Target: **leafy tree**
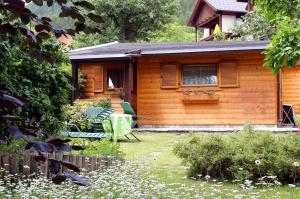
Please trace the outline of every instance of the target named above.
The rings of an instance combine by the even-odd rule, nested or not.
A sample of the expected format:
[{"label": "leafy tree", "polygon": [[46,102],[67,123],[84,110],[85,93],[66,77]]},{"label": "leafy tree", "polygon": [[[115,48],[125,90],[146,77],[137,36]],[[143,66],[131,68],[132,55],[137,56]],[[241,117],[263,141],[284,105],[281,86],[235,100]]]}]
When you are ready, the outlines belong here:
[{"label": "leafy tree", "polygon": [[276,32],[276,28],[274,22],[270,22],[267,17],[260,9],[256,9],[256,10],[246,14],[246,15],[241,18],[243,19],[239,21],[232,31],[234,33],[237,35],[239,40],[266,40],[271,39],[273,35],[274,36]]},{"label": "leafy tree", "polygon": [[[95,0],[94,3],[96,7],[96,13],[100,15],[104,19],[103,27],[105,35],[110,35],[116,39],[120,41],[127,41],[132,42],[148,38],[151,32],[158,30],[163,27],[164,24],[171,22],[177,10],[178,2],[177,0],[138,0],[140,1],[132,0],[125,0],[121,1],[117,0]],[[101,38],[99,38],[99,39],[101,43]]]},{"label": "leafy tree", "polygon": [[[61,18],[69,18],[73,19],[75,28],[68,27],[64,29],[53,27],[51,18],[44,16],[38,16],[25,6],[25,0],[0,0],[0,34],[5,35],[9,35],[13,39],[19,32],[23,37],[22,45],[27,45],[31,48],[28,48],[31,57],[34,57],[40,60],[44,59],[50,62],[54,61],[52,56],[42,51],[41,46],[42,43],[53,35],[57,38],[65,34],[75,35],[75,34],[83,31],[87,33],[96,32],[101,32],[99,25],[102,21],[102,18],[91,11],[95,7],[90,3],[83,0],[76,1],[68,0],[26,0],[26,4],[31,2],[38,6],[42,6],[46,4],[50,7],[57,4],[61,9],[59,16]],[[96,24],[88,23],[91,25],[86,25],[87,19],[96,23]]]},{"label": "leafy tree", "polygon": [[54,2],[53,5],[49,6],[44,4],[43,6],[39,6],[31,2],[32,3],[27,4],[26,7],[27,8],[31,10],[31,12],[35,13],[36,15],[40,17],[45,16],[49,17],[52,21],[52,26],[59,29],[70,28],[74,29],[75,28],[74,25],[75,21],[71,18],[67,18],[65,17],[63,18],[59,17],[60,11],[61,13],[61,8],[58,4]]},{"label": "leafy tree", "polygon": [[163,27],[162,30],[159,30],[152,33],[149,39],[149,41],[154,42],[194,42],[195,40],[195,36],[194,29],[174,23],[170,24],[168,24]]},{"label": "leafy tree", "polygon": [[270,21],[275,23],[277,28],[276,33],[272,39],[272,41],[265,52],[266,56],[265,61],[265,65],[270,68],[275,72],[278,73],[283,66],[293,67],[300,58],[300,0],[254,0],[255,4],[264,12]]},{"label": "leafy tree", "polygon": [[180,3],[177,20],[179,24],[184,25],[182,26],[186,26],[191,15],[194,8],[195,4],[197,0],[181,0]]}]

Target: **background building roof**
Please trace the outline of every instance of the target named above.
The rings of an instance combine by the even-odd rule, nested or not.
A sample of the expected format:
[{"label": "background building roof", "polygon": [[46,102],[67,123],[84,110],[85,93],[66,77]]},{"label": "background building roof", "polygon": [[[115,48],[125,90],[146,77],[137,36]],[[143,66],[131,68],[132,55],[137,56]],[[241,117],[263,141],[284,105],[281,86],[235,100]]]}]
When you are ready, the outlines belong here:
[{"label": "background building roof", "polygon": [[246,8],[248,4],[248,3],[243,2],[239,2],[236,0],[203,0],[206,2],[217,10],[220,11],[225,11],[238,12],[245,13],[247,12]]}]

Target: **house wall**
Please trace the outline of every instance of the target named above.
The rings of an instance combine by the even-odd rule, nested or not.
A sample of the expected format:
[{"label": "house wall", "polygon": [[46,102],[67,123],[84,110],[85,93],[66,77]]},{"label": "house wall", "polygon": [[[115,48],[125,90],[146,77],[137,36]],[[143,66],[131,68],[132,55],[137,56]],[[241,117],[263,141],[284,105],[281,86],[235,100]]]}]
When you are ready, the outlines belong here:
[{"label": "house wall", "polygon": [[210,29],[208,28],[204,28],[204,31],[203,38],[205,38],[209,36],[210,36]]},{"label": "house wall", "polygon": [[[226,124],[244,124],[246,120],[250,120],[254,124],[277,124],[278,118],[277,113],[278,109],[277,104],[277,77],[269,70],[263,67],[263,56],[259,53],[249,53],[206,54],[201,54],[189,56],[181,56],[177,55],[169,56],[142,57],[138,59],[138,90],[137,103],[138,115],[154,119],[152,120],[140,120],[140,125],[179,125]],[[238,62],[239,66],[238,72],[239,80],[239,87],[235,88],[205,87],[194,89],[209,90],[214,90],[219,97],[219,102],[212,104],[201,103],[191,104],[184,104],[182,100],[182,92],[185,88],[181,87],[173,89],[162,89],[160,85],[160,77],[161,79],[160,69],[161,63],[168,62],[176,62],[180,64],[203,63],[218,63],[222,60],[234,60]]]},{"label": "house wall", "polygon": [[294,109],[296,114],[300,114],[300,91],[299,93],[300,87],[300,63],[299,61],[299,66],[296,66],[292,68],[284,68],[282,71],[282,104],[289,104],[294,106]]},{"label": "house wall", "polygon": [[231,32],[231,31],[234,26],[236,22],[236,16],[234,15],[222,15],[222,32]]}]

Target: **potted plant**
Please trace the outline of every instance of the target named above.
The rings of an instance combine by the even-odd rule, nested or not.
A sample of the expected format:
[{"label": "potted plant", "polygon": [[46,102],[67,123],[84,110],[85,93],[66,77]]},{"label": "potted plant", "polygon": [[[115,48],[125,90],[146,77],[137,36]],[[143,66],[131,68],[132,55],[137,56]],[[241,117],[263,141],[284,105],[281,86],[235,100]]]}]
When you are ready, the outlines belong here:
[{"label": "potted plant", "polygon": [[200,90],[186,90],[188,91],[183,91],[183,95],[182,99],[183,103],[187,104],[200,103],[216,103],[219,101],[219,97],[216,93],[215,91],[211,90],[206,91]]}]

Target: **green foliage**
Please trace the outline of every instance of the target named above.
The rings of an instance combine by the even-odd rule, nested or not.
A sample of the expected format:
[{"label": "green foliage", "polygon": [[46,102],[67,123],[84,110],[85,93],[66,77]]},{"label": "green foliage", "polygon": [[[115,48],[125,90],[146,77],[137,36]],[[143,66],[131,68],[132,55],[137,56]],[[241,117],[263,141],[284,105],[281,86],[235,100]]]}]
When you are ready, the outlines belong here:
[{"label": "green foliage", "polygon": [[69,102],[69,95],[72,89],[67,76],[61,69],[60,64],[68,62],[67,57],[63,54],[61,45],[54,40],[50,40],[42,44],[42,51],[49,52],[57,59],[54,65],[46,61],[39,61],[28,56],[26,48],[21,46],[22,40],[16,35],[13,42],[9,37],[1,36],[0,43],[0,57],[1,61],[0,66],[0,89],[8,92],[14,96],[21,96],[27,98],[30,102],[28,105],[22,108],[18,109],[17,113],[12,113],[3,108],[0,108],[0,114],[15,114],[30,119],[41,126],[44,131],[50,134],[58,133],[64,125],[65,115],[62,107]]},{"label": "green foliage", "polygon": [[75,152],[81,155],[88,156],[105,156],[122,157],[123,155],[122,151],[120,149],[120,144],[115,142],[111,142],[110,139],[107,138],[99,142],[100,141],[72,141],[74,142],[81,145],[86,147],[86,149],[78,152]]},{"label": "green foliage", "polygon": [[300,115],[297,115],[296,118],[296,125],[299,126],[300,126]]},{"label": "green foliage", "polygon": [[282,183],[291,183],[300,182],[300,167],[296,165],[300,160],[300,148],[298,147],[300,143],[300,136],[295,134],[285,135],[275,135],[271,133],[257,132],[250,132],[239,132],[232,135],[209,135],[195,136],[187,142],[178,143],[174,148],[176,155],[183,159],[183,161],[189,165],[189,175],[196,177],[209,175],[211,177],[230,180],[244,180],[248,179],[257,182],[261,178],[265,176],[276,176]]},{"label": "green foliage", "polygon": [[300,58],[300,25],[299,20],[293,20],[287,17],[285,19],[278,23],[278,30],[276,34],[273,38],[271,43],[265,52],[266,57],[265,60],[265,65],[271,69],[277,74],[283,66],[293,67]]},{"label": "green foliage", "polygon": [[178,6],[178,1],[170,0],[141,0],[137,1],[133,0],[125,0],[121,1],[117,0],[98,0],[94,2],[96,6],[96,12],[103,17],[104,21],[104,29],[106,29],[105,27],[113,27],[114,32],[117,33],[118,41],[128,41],[132,42],[140,40],[147,38],[150,33],[155,30],[159,30],[165,24],[171,22],[174,15]]},{"label": "green foliage", "polygon": [[265,53],[266,56],[265,65],[270,68],[276,73],[278,73],[282,67],[286,66],[290,67],[294,66],[296,62],[300,59],[300,0],[276,0],[278,1],[270,0],[255,0],[255,4],[263,11],[270,21],[272,21],[276,24],[277,30],[275,35],[272,39],[272,43],[268,47]]},{"label": "green foliage", "polygon": [[300,14],[299,12],[300,6],[300,1],[298,0],[275,0],[277,1],[271,0],[254,0],[256,6],[260,7],[268,16],[271,20],[272,19],[282,16],[288,16],[294,18],[299,18]]},{"label": "green foliage", "polygon": [[178,14],[178,18],[177,20],[180,25],[186,26],[191,15],[195,5],[196,1],[197,0],[181,0],[180,3]]},{"label": "green foliage", "polygon": [[170,0],[141,0],[137,1],[133,0],[126,0],[122,1],[116,0],[98,0],[93,2],[96,7],[96,12],[103,17],[104,22],[102,26],[104,33],[103,35],[93,34],[89,35],[81,34],[76,37],[73,48],[96,45],[102,43],[110,42],[115,40],[123,42],[126,41],[133,42],[140,41],[144,41],[148,39],[153,31],[158,31],[166,24],[172,21],[178,8],[178,1]]},{"label": "green foliage", "polygon": [[218,32],[213,34],[214,38],[214,41],[225,41],[227,39],[226,34],[225,32]]},{"label": "green foliage", "polygon": [[195,35],[194,30],[195,29],[180,25],[176,23],[171,23],[173,24],[168,24],[164,26],[161,30],[156,31],[152,33],[149,39],[149,41],[154,42],[191,42],[195,41]]},{"label": "green foliage", "polygon": [[74,124],[79,127],[81,131],[86,132],[90,130],[91,128],[91,122],[88,118],[87,119],[85,114],[87,108],[94,107],[111,108],[111,99],[109,98],[105,99],[103,99],[99,101],[96,101],[88,103],[78,103],[74,105],[67,105],[64,107],[65,113],[66,111],[67,119],[68,123],[73,124]]},{"label": "green foliage", "polygon": [[48,7],[47,5],[39,6],[38,6],[31,2],[25,6],[28,8],[34,13],[40,17],[45,16],[50,17],[53,22],[54,27],[59,28],[74,28],[74,20],[70,18],[63,18],[59,17],[59,13],[61,12],[61,9],[59,5],[55,2],[54,2],[52,6]]},{"label": "green foliage", "polygon": [[64,107],[67,117],[67,119],[68,123],[73,124],[74,124],[80,128],[82,132],[83,131],[85,132],[88,131],[90,128],[90,124],[88,120],[85,115],[85,113],[87,106],[85,105],[80,104],[76,104],[72,106],[71,105],[67,105]]},{"label": "green foliage", "polygon": [[276,28],[274,22],[270,22],[267,17],[260,9],[256,9],[256,10],[246,14],[247,15],[243,16],[241,21],[239,21],[232,31],[234,33],[238,35],[238,39],[241,40],[267,40],[272,38],[272,37],[276,32]]},{"label": "green foliage", "polygon": [[27,143],[27,141],[23,139],[13,139],[9,140],[4,140],[6,141],[1,140],[0,143],[0,152],[3,154],[15,154],[22,155],[24,153],[24,149]]},{"label": "green foliage", "polygon": [[96,102],[96,107],[109,108],[111,108],[112,107],[111,102],[111,98],[107,98],[105,99],[101,99],[97,104]]}]

